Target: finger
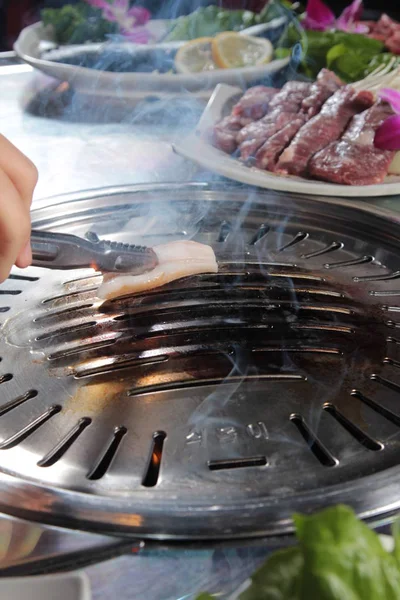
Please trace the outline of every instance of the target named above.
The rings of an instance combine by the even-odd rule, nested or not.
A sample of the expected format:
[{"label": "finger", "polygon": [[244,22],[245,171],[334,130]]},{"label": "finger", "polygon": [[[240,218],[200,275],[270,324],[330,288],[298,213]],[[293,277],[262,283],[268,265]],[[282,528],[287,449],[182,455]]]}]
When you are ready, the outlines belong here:
[{"label": "finger", "polygon": [[32,261],[32,251],[30,241],[28,241],[20,252],[15,262],[16,266],[20,268],[25,268],[31,265]]},{"label": "finger", "polygon": [[10,142],[4,136],[0,135],[0,167],[7,175],[14,185],[23,201],[29,206],[31,205],[34,190],[38,179],[38,173],[36,168],[32,162]]},{"label": "finger", "polygon": [[19,195],[17,190],[7,174],[0,170],[0,281],[4,281],[8,276],[11,268],[30,236],[30,222],[29,207],[22,200]]}]

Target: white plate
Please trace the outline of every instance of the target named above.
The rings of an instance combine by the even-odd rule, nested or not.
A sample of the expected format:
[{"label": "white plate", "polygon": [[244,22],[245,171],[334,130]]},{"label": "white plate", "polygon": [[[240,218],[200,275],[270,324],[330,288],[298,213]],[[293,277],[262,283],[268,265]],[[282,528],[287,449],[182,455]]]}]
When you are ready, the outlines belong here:
[{"label": "white plate", "polygon": [[333,184],[291,176],[281,176],[253,167],[248,167],[237,159],[212,146],[210,142],[210,133],[217,122],[229,113],[233,100],[242,92],[240,88],[226,85],[218,85],[210,99],[197,126],[196,132],[191,134],[180,143],[174,145],[174,150],[179,154],[210,170],[228,178],[247,184],[269,189],[299,193],[328,196],[363,197],[390,196],[400,194],[400,176],[388,176],[383,184],[360,186],[349,186]]},{"label": "white plate", "polygon": [[[172,93],[191,92],[209,90],[208,97],[217,83],[227,83],[243,87],[274,73],[285,67],[290,62],[288,58],[273,61],[263,66],[234,69],[220,69],[210,72],[190,74],[128,73],[117,73],[101,71],[77,66],[59,63],[41,58],[43,43],[52,41],[52,35],[51,28],[45,28],[42,23],[37,23],[24,29],[20,34],[14,46],[15,51],[20,58],[32,66],[57,79],[69,82],[75,90],[83,93],[116,96],[128,96],[137,92],[159,92]],[[171,42],[167,44],[139,45],[125,43],[123,47],[135,52],[147,52],[152,49],[163,48],[175,48],[182,43]],[[278,18],[265,25],[264,29],[282,26],[282,18]],[[73,47],[68,46],[67,52],[75,51]],[[98,47],[102,45],[92,44],[87,47]],[[119,43],[118,48],[123,46]]]},{"label": "white plate", "polygon": [[92,597],[89,580],[85,573],[80,572],[29,577],[9,578],[4,578],[0,580],[0,600],[56,600],[90,600]]}]

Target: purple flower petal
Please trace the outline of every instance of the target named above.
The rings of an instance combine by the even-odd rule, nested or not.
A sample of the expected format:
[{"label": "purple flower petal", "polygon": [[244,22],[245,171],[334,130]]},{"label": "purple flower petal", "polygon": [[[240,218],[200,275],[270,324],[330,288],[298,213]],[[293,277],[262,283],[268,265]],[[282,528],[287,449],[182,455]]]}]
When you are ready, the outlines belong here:
[{"label": "purple flower petal", "polygon": [[146,28],[139,27],[134,29],[130,31],[123,31],[124,38],[129,41],[134,43],[141,44],[146,44],[150,41],[151,37],[150,32],[146,30]]},{"label": "purple flower petal", "polygon": [[400,150],[400,115],[393,115],[385,120],[383,124],[380,126],[376,132],[374,140],[374,146],[382,150],[391,150],[396,151]]},{"label": "purple flower petal", "polygon": [[361,23],[357,23],[356,25],[355,23],[351,30],[354,33],[364,34],[369,33],[370,28],[367,26]]},{"label": "purple flower petal", "polygon": [[109,5],[107,1],[105,0],[86,0],[87,3],[92,6],[97,8],[104,9],[108,7]]},{"label": "purple flower petal", "polygon": [[362,0],[354,0],[349,6],[345,8],[337,20],[337,28],[344,30],[351,30],[353,27],[355,22],[360,20],[363,10],[363,4]]},{"label": "purple flower petal", "polygon": [[400,92],[396,90],[388,88],[383,88],[378,92],[379,97],[390,104],[394,112],[400,114]]},{"label": "purple flower petal", "polygon": [[306,16],[303,22],[304,27],[310,29],[317,29],[322,31],[332,26],[335,22],[335,17],[333,12],[320,0],[308,0],[306,10]]},{"label": "purple flower petal", "polygon": [[128,11],[127,15],[134,18],[137,25],[143,25],[147,23],[150,19],[151,18],[151,14],[148,10],[143,7],[138,6],[134,6]]},{"label": "purple flower petal", "polygon": [[129,0],[113,0],[112,6],[119,12],[119,11],[127,13],[126,12],[128,11],[129,7]]},{"label": "purple flower petal", "polygon": [[113,8],[112,5],[108,4],[107,6],[103,8],[103,17],[107,20],[113,22],[114,22],[118,21],[118,17],[115,13]]}]

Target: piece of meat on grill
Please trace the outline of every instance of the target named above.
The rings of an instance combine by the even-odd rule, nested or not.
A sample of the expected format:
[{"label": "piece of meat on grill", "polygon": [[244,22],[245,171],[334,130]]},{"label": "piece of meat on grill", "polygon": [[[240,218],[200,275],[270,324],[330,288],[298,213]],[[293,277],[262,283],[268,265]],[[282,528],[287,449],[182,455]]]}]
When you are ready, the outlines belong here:
[{"label": "piece of meat on grill", "polygon": [[103,278],[103,282],[99,288],[98,293],[99,298],[108,299],[144,292],[164,285],[178,279],[198,274],[218,272],[218,267],[213,249],[210,246],[191,241],[177,241],[153,247],[160,263],[151,271],[140,275],[118,274],[106,274]]},{"label": "piece of meat on grill", "polygon": [[257,120],[263,117],[268,112],[270,103],[272,99],[279,91],[278,89],[264,86],[255,86],[248,89],[241,98],[234,106],[232,110],[232,115],[240,117],[249,118],[253,120]]},{"label": "piece of meat on grill", "polygon": [[298,132],[290,144],[283,152],[278,162],[276,171],[283,174],[289,174],[301,176],[307,175],[309,161],[311,157],[330,143],[339,139],[353,116],[372,106],[374,102],[374,97],[372,93],[363,91],[358,93],[350,86],[345,86],[334,93],[325,103],[320,112],[306,123]]},{"label": "piece of meat on grill", "polygon": [[376,129],[394,112],[388,103],[380,101],[367,110],[353,118],[341,140],[333,142],[312,157],[309,164],[309,173],[313,177],[339,184],[352,185],[370,185],[382,183],[387,174],[392,161],[397,152],[381,150],[373,146]]}]

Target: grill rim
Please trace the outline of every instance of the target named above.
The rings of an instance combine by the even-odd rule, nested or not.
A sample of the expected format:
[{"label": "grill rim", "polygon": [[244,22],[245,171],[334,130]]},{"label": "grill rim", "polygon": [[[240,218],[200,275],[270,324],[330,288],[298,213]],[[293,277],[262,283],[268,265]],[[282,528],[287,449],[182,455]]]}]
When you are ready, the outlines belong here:
[{"label": "grill rim", "polygon": [[[308,514],[311,496],[313,512],[340,503],[352,506],[359,518],[373,522],[384,519],[400,510],[400,499],[383,505],[384,499],[398,497],[398,488],[400,484],[400,466],[391,467],[380,473],[366,476],[346,484],[339,484],[324,488],[319,493],[301,492],[291,496],[267,498],[272,505],[268,511],[266,503],[259,499],[252,502],[218,505],[191,504],[185,503],[181,506],[176,496],[170,499],[167,510],[164,501],[159,504],[148,489],[142,493],[145,497],[141,503],[135,498],[135,513],[129,510],[133,500],[114,497],[97,496],[87,493],[72,491],[20,480],[12,475],[0,473],[0,510],[16,517],[62,527],[83,529],[104,534],[125,535],[162,541],[200,541],[280,538],[293,535],[294,529],[291,514],[298,512]],[[229,531],[226,526],[229,518],[235,524]],[[260,520],[265,522],[264,529],[259,527]],[[33,497],[37,508],[31,508]],[[363,499],[368,495],[368,507]]]},{"label": "grill rim", "polygon": [[[8,473],[0,473],[0,509],[12,515],[47,523],[112,533],[120,533],[160,540],[204,540],[260,538],[290,535],[293,531],[290,515],[294,512],[306,512],[311,500],[313,509],[317,510],[331,504],[350,503],[361,518],[370,520],[377,519],[400,509],[400,498],[389,503],[388,499],[397,498],[400,481],[400,465],[352,481],[322,488],[317,492],[302,492],[287,496],[269,496],[251,501],[220,505],[180,502],[176,496],[159,503],[149,490],[143,491],[143,499],[124,497],[109,497],[68,490],[26,480]],[[400,224],[400,217],[389,210],[348,200],[302,195],[287,195],[282,192],[271,192],[245,186],[196,182],[183,184],[169,183],[110,187],[60,195],[36,201],[32,210],[32,221],[35,222],[35,214],[51,206],[56,209],[66,203],[120,195],[129,195],[149,192],[155,195],[177,191],[196,191],[228,194],[246,191],[257,196],[257,203],[276,205],[278,198],[285,198],[284,210],[290,210],[290,206],[296,206],[296,201],[306,201],[307,207],[326,204],[339,207],[377,219],[376,226],[388,225],[398,228]],[[234,522],[233,529],[226,529],[226,522]],[[261,529],[260,522],[265,522]]]}]

